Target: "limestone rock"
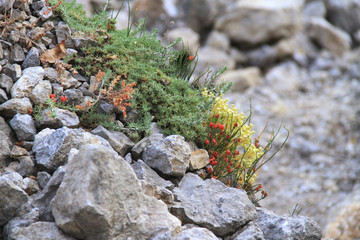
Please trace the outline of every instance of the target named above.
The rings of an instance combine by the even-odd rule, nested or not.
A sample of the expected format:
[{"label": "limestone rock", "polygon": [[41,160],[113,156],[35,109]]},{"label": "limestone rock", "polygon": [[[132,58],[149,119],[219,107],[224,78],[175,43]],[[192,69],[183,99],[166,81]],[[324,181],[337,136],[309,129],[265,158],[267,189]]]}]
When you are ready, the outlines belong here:
[{"label": "limestone rock", "polygon": [[267,238],[265,238],[263,233],[259,227],[256,222],[252,221],[249,223],[234,234],[234,235],[227,239],[228,240],[264,240]]},{"label": "limestone rock", "polygon": [[12,79],[8,76],[2,73],[0,75],[0,87],[4,89],[6,92],[7,93],[9,94],[11,89],[13,85],[13,83]]},{"label": "limestone rock", "polygon": [[208,152],[204,149],[200,149],[191,152],[190,160],[190,164],[189,166],[191,171],[200,169],[204,167],[208,164],[209,164],[209,156]]},{"label": "limestone rock", "polygon": [[217,240],[220,239],[216,237],[212,232],[205,228],[201,228],[196,226],[197,225],[186,224],[183,229],[174,239],[175,240]]},{"label": "limestone rock", "polygon": [[[14,182],[10,174],[4,174],[0,176],[0,196],[1,194],[0,203],[0,226],[4,224],[14,216],[19,208],[25,203],[26,203],[28,199],[28,195],[20,188],[22,187],[18,185],[19,181]],[[19,179],[23,180],[22,178],[19,174]]]},{"label": "limestone rock", "polygon": [[4,90],[0,88],[0,104],[1,104],[7,101],[8,99],[6,92]]},{"label": "limestone rock", "polygon": [[40,65],[39,52],[40,51],[36,48],[34,47],[33,46],[27,54],[25,58],[23,63],[22,64],[22,68],[25,69],[29,67],[35,67]]},{"label": "limestone rock", "polygon": [[[4,119],[1,116],[0,118],[0,169],[5,166],[5,162],[9,159],[11,150],[14,143],[13,139],[11,137],[11,129]],[[0,173],[1,175],[1,170]]]},{"label": "limestone rock", "polygon": [[35,222],[28,226],[24,227],[18,227],[16,228],[9,234],[8,239],[11,240],[32,239],[43,240],[49,239],[56,240],[75,240],[75,238],[66,235],[57,227],[55,223],[51,222]]},{"label": "limestone rock", "polygon": [[212,31],[207,38],[206,43],[206,45],[223,51],[228,52],[230,49],[230,40],[226,34],[216,31]]},{"label": "limestone rock", "polygon": [[23,114],[27,114],[30,108],[31,109],[32,109],[32,105],[30,99],[28,98],[13,98],[9,100],[0,105],[0,116],[2,116],[5,118],[10,119],[14,117],[17,113]]},{"label": "limestone rock", "polygon": [[215,26],[216,30],[221,31],[228,35],[232,41],[241,43],[242,42],[253,45],[264,43],[273,40],[277,40],[282,38],[291,36],[298,31],[301,25],[301,11],[304,0],[285,0],[275,1],[260,0],[256,1],[250,0],[243,0],[229,6],[226,13],[220,16],[217,20]]},{"label": "limestone rock", "polygon": [[52,92],[52,87],[49,81],[45,80],[46,81],[41,81],[35,86],[31,92],[30,97],[31,100],[36,104],[43,104],[48,100],[50,95]]},{"label": "limestone rock", "polygon": [[255,222],[258,224],[264,235],[268,240],[288,239],[309,240],[320,240],[322,236],[321,230],[319,226],[315,221],[308,218],[302,216],[290,217],[283,216],[279,216],[274,213],[273,212],[263,208],[257,208],[258,217]]},{"label": "limestone rock", "polygon": [[42,119],[36,121],[36,124],[39,129],[50,128],[56,129],[57,128],[65,127],[74,128],[78,127],[80,123],[79,118],[76,113],[72,112],[68,110],[57,108],[53,109],[54,116],[49,108],[44,110],[43,111],[41,115]]},{"label": "limestone rock", "polygon": [[36,134],[35,122],[31,116],[27,114],[22,114],[18,113],[9,121],[10,125],[15,132],[18,139],[21,140],[27,140],[31,141],[34,140],[34,137]]},{"label": "limestone rock", "polygon": [[254,87],[258,85],[260,81],[261,77],[261,72],[259,68],[255,67],[249,67],[243,69],[226,71],[225,73],[220,76],[220,79],[222,79],[226,82],[232,82],[231,91],[234,92],[242,92],[251,87]]},{"label": "limestone rock", "polygon": [[194,223],[199,226],[204,227],[210,230],[218,236],[222,237],[233,233],[250,221],[255,219],[257,215],[256,212],[255,207],[248,198],[246,192],[242,190],[227,187],[219,181],[214,179],[211,179],[203,181],[200,177],[192,173],[188,173],[183,178],[180,183],[178,188],[175,188],[173,192],[176,200],[180,202],[179,205],[172,207],[171,211],[186,223]]},{"label": "limestone rock", "polygon": [[305,23],[305,27],[307,35],[314,40],[323,47],[328,50],[333,52],[339,56],[350,49],[351,45],[351,37],[345,32],[335,27],[328,22],[322,18],[314,18],[308,19]]},{"label": "limestone rock", "polygon": [[145,149],[142,156],[145,163],[151,167],[160,171],[165,174],[173,176],[183,176],[188,168],[189,167],[191,151],[188,143],[186,143],[184,137],[176,135],[171,135],[158,142],[151,145]]},{"label": "limestone rock", "polygon": [[200,46],[200,41],[199,43],[200,38],[199,34],[195,32],[195,31],[188,27],[179,27],[181,28],[176,28],[169,31],[166,35],[167,38],[169,42],[173,42],[174,41],[180,36],[181,36],[184,46],[180,43],[175,46],[178,50],[181,50],[183,46],[185,49],[189,49],[191,54],[195,56],[196,51]]},{"label": "limestone rock", "polygon": [[54,197],[60,185],[63,180],[65,172],[65,167],[61,166],[54,172],[54,174],[53,175],[44,187],[42,191],[33,196],[33,199],[31,203],[31,206],[38,209],[39,213],[39,220],[52,222],[54,219],[53,215],[51,211],[50,202]]},{"label": "limestone rock", "polygon": [[131,153],[134,159],[136,160],[140,158],[141,158],[143,151],[149,146],[165,138],[163,134],[152,134],[152,135],[145,137],[135,144],[131,150]]},{"label": "limestone rock", "polygon": [[54,131],[50,131],[47,129],[43,130],[35,136],[35,139],[33,149],[35,153],[36,162],[40,165],[51,171],[55,171],[59,166],[64,165],[67,161],[68,154],[71,148],[78,148],[80,145],[88,143],[101,144],[100,140],[91,134],[86,132],[82,129],[70,129],[66,127],[62,127]]},{"label": "limestone rock", "polygon": [[109,131],[102,126],[100,124],[99,126],[91,131],[91,133],[100,136],[108,141],[112,147],[119,155],[124,156],[125,156],[128,151],[135,145],[124,133],[120,132],[113,131]]},{"label": "limestone rock", "polygon": [[[165,204],[153,198],[147,196],[143,194],[135,175],[128,163],[126,163],[122,157],[113,155],[107,148],[97,145],[84,145],[78,150],[73,150],[69,157],[64,179],[51,203],[52,212],[54,216],[57,226],[66,233],[77,238],[86,238],[106,240],[107,239],[126,239],[130,237],[136,236],[140,239],[148,239],[165,229],[175,235],[176,231],[180,228],[180,221],[173,216],[168,212]],[[78,176],[82,176],[79,180]]]},{"label": "limestone rock", "polygon": [[360,2],[357,0],[345,0],[341,1],[333,0],[324,0],[327,10],[327,16],[330,22],[334,24],[334,25],[351,34],[360,29]]},{"label": "limestone rock", "polygon": [[11,96],[14,98],[18,98],[29,97],[34,87],[42,80],[43,80],[44,74],[44,69],[41,67],[30,67],[24,70],[22,75],[14,84],[11,91]]},{"label": "limestone rock", "polygon": [[227,53],[225,51],[208,46],[204,46],[206,47],[201,47],[198,51],[199,60],[198,62],[198,66],[199,70],[203,70],[207,68],[207,63],[211,68],[214,72],[219,71],[222,67],[226,66],[228,70],[231,70],[235,68],[236,64],[235,60]]}]

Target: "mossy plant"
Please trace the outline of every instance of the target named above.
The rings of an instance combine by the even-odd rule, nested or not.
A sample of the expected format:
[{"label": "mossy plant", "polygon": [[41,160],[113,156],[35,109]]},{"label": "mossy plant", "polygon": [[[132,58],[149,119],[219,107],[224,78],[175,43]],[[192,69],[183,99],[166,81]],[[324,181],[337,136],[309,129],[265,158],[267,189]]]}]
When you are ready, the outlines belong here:
[{"label": "mossy plant", "polygon": [[[66,59],[79,73],[89,77],[94,76],[100,71],[110,71],[111,75],[104,83],[104,89],[108,88],[113,80],[119,76],[128,83],[136,83],[135,91],[133,95],[132,105],[139,113],[139,120],[129,124],[129,127],[147,131],[153,116],[165,134],[178,134],[184,136],[187,140],[200,141],[206,132],[202,124],[207,117],[208,112],[204,104],[204,100],[198,86],[191,86],[188,82],[196,65],[196,61],[193,56],[189,59],[184,57],[184,52],[188,54],[187,50],[179,51],[174,51],[173,46],[181,42],[181,38],[165,46],[157,37],[156,29],[150,33],[144,30],[144,20],[140,20],[134,28],[132,22],[126,30],[115,30],[114,19],[108,18],[105,12],[100,13],[91,18],[86,17],[80,5],[73,2],[63,2],[56,10],[72,29],[87,33],[97,40],[98,44],[85,46],[77,54]],[[82,123],[96,123],[96,119],[101,123],[105,117],[101,116],[90,116],[86,113],[82,118]],[[56,0],[50,0],[51,3],[56,4]]]}]

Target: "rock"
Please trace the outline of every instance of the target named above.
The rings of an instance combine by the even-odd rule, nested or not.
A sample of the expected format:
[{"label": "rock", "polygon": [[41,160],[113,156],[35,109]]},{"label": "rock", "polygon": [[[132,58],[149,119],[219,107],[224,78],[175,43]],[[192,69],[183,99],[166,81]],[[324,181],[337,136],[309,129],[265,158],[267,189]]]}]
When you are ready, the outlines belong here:
[{"label": "rock", "polygon": [[209,156],[208,152],[204,149],[200,149],[191,152],[190,161],[190,162],[189,166],[191,171],[200,169],[204,167],[208,164],[209,164]]},{"label": "rock", "polygon": [[133,168],[134,172],[139,180],[144,180],[148,182],[151,185],[155,187],[164,188],[171,190],[174,188],[174,184],[171,182],[162,178],[153,170],[146,164],[141,160],[139,160],[130,165]]},{"label": "rock", "polygon": [[124,133],[120,132],[113,131],[109,131],[102,126],[100,124],[99,126],[91,131],[92,134],[100,136],[108,141],[112,147],[119,155],[124,156],[125,156],[128,151],[135,145]]},{"label": "rock", "polygon": [[29,67],[35,67],[40,65],[39,55],[39,51],[36,47],[32,47],[26,56],[23,63],[22,64],[22,68],[25,69]]},{"label": "rock", "polygon": [[[84,145],[78,150],[72,150],[66,168],[64,179],[51,203],[52,212],[54,216],[57,226],[66,233],[73,237],[80,238],[103,239],[125,239],[136,236],[140,239],[148,239],[155,235],[160,231],[168,231],[174,235],[179,231],[180,225],[180,221],[173,216],[168,212],[165,204],[153,198],[147,196],[143,194],[135,175],[130,166],[126,163],[122,157],[113,155],[107,148],[97,145]],[[81,180],[77,176],[82,176]]]},{"label": "rock", "polygon": [[39,11],[39,15],[40,15],[42,21],[45,21],[50,18],[53,14],[53,13],[50,7],[44,6],[46,7],[44,7]]},{"label": "rock", "polygon": [[71,37],[71,31],[68,25],[62,21],[60,21],[56,27],[55,30],[57,39],[57,43],[61,43],[61,41],[65,40],[65,44],[66,48],[70,48],[74,47]]},{"label": "rock", "polygon": [[14,84],[12,88],[11,93],[12,98],[16,98],[29,97],[34,87],[42,80],[43,80],[44,74],[44,69],[41,67],[30,67],[24,70],[22,75]]},{"label": "rock", "polygon": [[31,92],[30,97],[30,98],[35,104],[40,105],[38,104],[43,104],[48,100],[50,95],[52,92],[52,87],[49,81],[45,80],[46,81],[40,81],[34,88]]},{"label": "rock", "polygon": [[5,90],[7,94],[9,94],[11,89],[13,85],[13,83],[12,79],[8,76],[2,73],[1,75],[0,73],[0,88],[3,88]]},{"label": "rock", "polygon": [[207,64],[210,66],[214,73],[219,70],[223,67],[225,66],[229,70],[231,70],[235,68],[236,64],[235,60],[227,53],[221,50],[213,48],[214,47],[204,46],[206,47],[201,47],[198,51],[199,60],[198,63],[198,70],[202,70],[207,69]]},{"label": "rock", "polygon": [[277,66],[276,66],[269,70],[265,77],[265,79],[270,86],[279,94],[283,94],[292,92],[297,91],[302,81],[308,77],[305,71],[299,68],[296,64],[292,62],[286,62],[282,64]]},{"label": "rock", "polygon": [[84,99],[84,97],[82,93],[79,89],[69,88],[71,89],[68,89],[63,92],[63,96],[67,97],[66,103],[71,105],[71,104],[75,105],[79,105],[83,103]]},{"label": "rock", "polygon": [[250,221],[255,219],[257,215],[256,212],[255,207],[248,198],[245,191],[234,188],[227,187],[219,181],[214,179],[211,179],[203,181],[200,177],[191,173],[187,173],[182,179],[178,187],[173,190],[174,195],[176,200],[180,202],[178,205],[171,208],[172,213],[179,217],[185,223],[193,223],[199,226],[204,227],[210,230],[217,236],[222,237],[233,233],[245,225]]},{"label": "rock", "polygon": [[173,239],[176,240],[217,240],[220,239],[216,237],[212,232],[205,228],[201,228],[194,225],[188,224],[184,226],[182,231]]},{"label": "rock", "polygon": [[33,199],[31,203],[31,206],[39,210],[39,215],[38,217],[40,221],[48,221],[53,222],[54,220],[53,213],[52,215],[50,204],[51,201],[54,197],[60,185],[63,180],[65,173],[65,168],[61,166],[55,171],[53,175],[44,187],[42,191],[33,196]]},{"label": "rock", "polygon": [[342,1],[332,0],[324,0],[327,10],[327,19],[336,26],[351,34],[360,29],[360,2],[357,0],[346,0]]},{"label": "rock", "polygon": [[40,171],[42,172],[38,172],[36,178],[37,176],[37,180],[41,189],[45,189],[44,188],[51,178],[51,175],[44,171]]},{"label": "rock", "polygon": [[171,135],[158,142],[151,145],[144,150],[142,157],[145,163],[152,168],[156,169],[165,174],[173,176],[183,176],[188,168],[189,167],[191,152],[189,144],[185,142],[184,137],[176,135]]},{"label": "rock", "polygon": [[238,231],[232,236],[225,240],[265,240],[264,234],[263,233],[259,227],[256,222],[252,221]]},{"label": "rock", "polygon": [[149,136],[145,137],[138,142],[132,147],[131,152],[132,156],[135,160],[140,159],[144,150],[145,149],[149,146],[165,138],[165,136],[164,135],[160,133],[161,134],[152,134]]},{"label": "rock", "polygon": [[245,69],[227,71],[219,77],[222,79],[226,82],[232,82],[231,91],[234,92],[242,92],[251,87],[254,87],[258,85],[260,81],[261,77],[261,72],[259,68],[255,67],[254,67],[243,68]]},{"label": "rock", "polygon": [[75,240],[75,238],[66,235],[57,227],[55,223],[51,222],[35,222],[28,226],[24,227],[18,227],[16,228],[9,234],[8,239],[11,240],[30,239],[47,240],[45,239],[62,240]]},{"label": "rock", "polygon": [[301,11],[303,3],[303,0],[298,0],[294,1],[290,0],[282,0],[274,2],[270,2],[266,0],[253,1],[251,0],[243,0],[229,6],[225,14],[221,15],[216,21],[215,25],[215,29],[224,33],[229,36],[232,41],[240,43],[244,43],[254,45],[289,37],[298,31],[301,25]]},{"label": "rock", "polygon": [[206,30],[212,28],[216,19],[216,17],[222,13],[226,5],[231,3],[231,1],[202,0],[195,1],[187,0],[182,1],[177,1],[176,6],[179,12],[178,14],[180,18],[184,21],[186,25],[190,27],[195,31],[201,34],[205,34]]},{"label": "rock", "polygon": [[21,46],[17,44],[15,44],[11,52],[10,58],[15,62],[20,62],[24,61],[25,57],[25,55],[23,50]]},{"label": "rock", "polygon": [[13,217],[14,217],[17,211],[21,206],[27,202],[28,198],[27,194],[24,192],[18,184],[20,180],[14,182],[11,176],[14,174],[17,174],[19,177],[17,178],[22,180],[22,177],[16,173],[13,174],[4,174],[0,176],[0,196],[1,194],[0,203],[0,226],[3,225]]},{"label": "rock", "polygon": [[[81,84],[81,83],[72,76],[70,72],[66,71],[65,71],[57,78],[61,85],[64,89],[75,90],[70,88],[77,88],[82,85]],[[78,91],[77,94],[79,94]]]},{"label": "rock", "polygon": [[0,104],[1,104],[7,101],[8,99],[6,92],[0,88]]},{"label": "rock", "polygon": [[29,153],[25,148],[15,145],[12,148],[12,149],[10,153],[10,157],[16,160],[20,161],[20,158],[25,156],[29,156]]},{"label": "rock", "polygon": [[33,159],[29,156],[22,156],[24,157],[19,157],[18,159],[20,163],[17,167],[16,170],[22,177],[28,177],[34,174],[36,169]]},{"label": "rock", "polygon": [[200,41],[199,43],[200,37],[198,33],[197,33],[192,29],[188,27],[180,27],[171,30],[167,32],[166,37],[169,42],[173,42],[180,36],[181,36],[183,44],[178,44],[174,47],[178,50],[182,50],[182,48],[189,49],[191,55],[195,55],[195,54],[197,50],[200,46]]},{"label": "rock", "polygon": [[264,208],[257,208],[258,217],[255,222],[258,224],[264,235],[268,240],[288,239],[311,240],[320,240],[322,236],[321,230],[319,226],[315,221],[305,217],[301,216],[291,217],[279,216],[272,212]]},{"label": "rock", "polygon": [[230,39],[223,33],[216,31],[212,31],[207,38],[206,43],[206,45],[226,52],[229,52],[230,48]]},{"label": "rock", "polygon": [[32,105],[29,99],[30,98],[13,98],[0,105],[0,116],[2,116],[6,118],[7,119],[13,118],[17,113],[23,114],[27,114],[30,108],[31,109],[32,109]]},{"label": "rock", "polygon": [[20,65],[16,64],[11,64],[13,65],[8,65],[3,68],[3,73],[10,77],[14,82],[19,78],[20,78],[22,74],[21,67]]},{"label": "rock", "polygon": [[20,141],[23,140],[27,140],[31,141],[34,140],[34,135],[35,137],[36,133],[35,123],[32,117],[28,114],[22,114],[18,113],[9,121],[10,125],[15,132],[17,137]]},{"label": "rock", "polygon": [[0,175],[1,173],[1,167],[2,169],[5,165],[6,160],[8,160],[10,156],[10,154],[13,144],[13,140],[11,136],[12,129],[11,131],[11,129],[4,119],[1,116],[0,118]]},{"label": "rock", "polygon": [[41,27],[36,27],[31,30],[27,32],[27,36],[30,38],[32,39],[30,40],[36,41],[41,38],[41,37],[45,35],[45,28]]},{"label": "rock", "polygon": [[349,50],[351,46],[351,37],[345,32],[333,26],[323,18],[314,18],[316,17],[308,19],[305,23],[305,31],[308,36],[319,44],[324,48],[340,56],[341,55]]},{"label": "rock", "polygon": [[360,230],[358,225],[360,221],[360,203],[355,201],[342,207],[341,210],[335,220],[331,222],[328,225],[325,230],[324,237],[326,239],[356,239],[360,238]]},{"label": "rock", "polygon": [[78,148],[80,145],[88,143],[101,144],[99,139],[86,132],[82,129],[70,129],[66,127],[62,127],[54,131],[49,131],[48,129],[44,129],[36,135],[33,148],[35,155],[36,162],[41,166],[51,171],[55,171],[59,166],[66,164],[68,155],[71,148]]},{"label": "rock", "polygon": [[8,0],[10,1],[6,0],[0,0],[0,8],[4,7],[5,8],[5,12],[6,11],[13,7],[15,0]]},{"label": "rock", "polygon": [[326,16],[326,9],[325,5],[323,1],[313,1],[306,4],[303,11],[303,18],[307,18],[316,17],[325,18]]},{"label": "rock", "polygon": [[26,179],[25,177],[23,181],[24,183],[24,191],[30,196],[36,193],[41,191],[41,190],[36,180],[35,180],[31,178],[26,177]]},{"label": "rock", "polygon": [[39,129],[50,128],[56,129],[57,128],[65,127],[74,128],[78,127],[80,123],[79,118],[76,113],[72,112],[68,110],[57,108],[53,109],[53,112],[49,109],[48,108],[42,111],[41,117],[42,119],[36,121],[36,124]]}]

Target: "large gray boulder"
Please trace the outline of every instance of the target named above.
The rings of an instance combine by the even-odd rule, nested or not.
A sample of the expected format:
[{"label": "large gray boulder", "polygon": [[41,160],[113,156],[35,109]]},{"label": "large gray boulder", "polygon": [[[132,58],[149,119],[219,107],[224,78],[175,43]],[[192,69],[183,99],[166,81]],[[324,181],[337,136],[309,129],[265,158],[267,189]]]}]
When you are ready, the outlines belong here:
[{"label": "large gray boulder", "polygon": [[165,174],[173,176],[183,176],[188,168],[190,162],[191,150],[189,144],[185,141],[184,137],[176,135],[171,135],[158,142],[153,144],[145,149],[142,156],[145,163],[149,165],[152,168],[156,169]]},{"label": "large gray boulder", "polygon": [[306,217],[300,216],[291,217],[283,216],[278,216],[273,212],[264,208],[257,208],[258,217],[256,220],[256,222],[264,234],[267,240],[276,240],[280,239],[285,240],[290,240],[294,239],[301,240],[320,240],[322,236],[321,228],[315,221]]},{"label": "large gray boulder", "polygon": [[66,127],[63,127],[56,130],[45,129],[38,133],[35,137],[33,148],[35,155],[36,162],[40,165],[51,171],[55,171],[59,166],[66,164],[69,152],[71,148],[79,148],[80,145],[88,143],[91,144],[102,144],[100,140],[95,136],[89,133],[82,129],[70,129]]},{"label": "large gray boulder", "polygon": [[174,239],[175,240],[217,240],[220,238],[218,238],[210,231],[208,229],[199,227],[195,225],[189,224],[188,224],[184,226],[182,230]]},{"label": "large gray boulder", "polygon": [[234,188],[229,188],[219,181],[214,179],[202,180],[197,174],[187,173],[181,181],[178,188],[175,188],[173,192],[176,200],[180,202],[180,203],[174,206],[171,211],[186,223],[193,223],[197,225],[208,229],[218,236],[223,237],[232,233],[244,226],[250,221],[255,219],[257,215],[255,207],[248,198],[246,192],[242,190]]},{"label": "large gray boulder", "polygon": [[129,164],[120,156],[114,156],[112,152],[106,147],[98,145],[87,144],[82,146],[77,150],[73,149],[70,154],[64,178],[54,198],[51,203],[52,212],[58,227],[68,234],[77,238],[84,239],[104,240],[109,239],[127,239],[131,237],[137,236],[137,239],[148,239],[165,229],[174,235],[180,229],[180,221],[168,212],[165,204],[151,197],[146,196],[142,191],[134,173]]},{"label": "large gray boulder", "polygon": [[298,31],[301,25],[301,12],[304,0],[280,0],[276,1],[260,0],[256,1],[250,0],[241,0],[229,6],[226,13],[220,16],[215,23],[216,30],[221,31],[228,35],[233,42],[245,43],[253,45],[264,43],[273,40],[289,37]]},{"label": "large gray boulder", "polygon": [[13,217],[14,217],[18,209],[24,204],[28,201],[28,196],[25,191],[21,188],[23,187],[22,178],[18,173],[14,173],[4,174],[0,176],[0,226],[3,225]]}]

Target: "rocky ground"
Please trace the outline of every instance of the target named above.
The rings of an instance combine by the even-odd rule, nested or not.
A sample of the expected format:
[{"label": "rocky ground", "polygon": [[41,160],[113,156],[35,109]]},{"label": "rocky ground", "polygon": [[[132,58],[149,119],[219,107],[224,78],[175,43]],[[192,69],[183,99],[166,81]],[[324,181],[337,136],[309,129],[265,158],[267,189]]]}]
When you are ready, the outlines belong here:
[{"label": "rocky ground", "polygon": [[[136,146],[126,136],[99,128],[90,133],[76,128],[79,123],[77,117],[69,111],[56,110],[57,119],[46,118],[49,114],[45,112],[43,121],[34,122],[28,111],[32,104],[46,101],[51,93],[61,94],[77,104],[92,98],[90,81],[67,74],[62,80],[63,87],[58,84],[56,69],[40,67],[39,50],[54,48],[71,30],[62,22],[46,23],[31,32],[31,25],[40,16],[44,22],[50,17],[42,1],[35,1],[16,13],[19,25],[1,38],[2,69],[0,94],[1,146],[0,163],[1,170],[0,183],[6,190],[6,198],[13,201],[0,202],[3,212],[0,222],[6,237],[17,240],[22,235],[38,237],[38,232],[56,234],[61,239],[68,239],[90,237],[94,226],[102,228],[97,237],[114,236],[122,231],[113,227],[111,218],[122,219],[124,217],[111,215],[111,209],[122,201],[107,202],[107,198],[94,200],[97,191],[120,200],[122,195],[112,195],[120,191],[130,198],[123,206],[125,212],[137,205],[139,211],[129,212],[128,219],[136,219],[142,223],[154,221],[154,225],[139,224],[130,229],[128,234],[139,231],[162,239],[179,232],[180,218],[185,223],[194,223],[200,227],[186,225],[177,238],[202,234],[204,240],[220,237],[242,240],[246,236],[270,239],[286,238],[298,236],[294,226],[301,224],[311,229],[303,239],[317,239],[319,235],[313,222],[305,218],[278,217],[292,211],[297,203],[302,210],[300,214],[313,218],[323,227],[324,239],[360,239],[360,183],[359,151],[360,131],[360,106],[358,102],[360,95],[360,23],[359,19],[360,5],[358,1],[308,1],[296,0],[266,1],[235,0],[221,1],[204,0],[194,1],[151,1],[133,0],[132,6],[140,16],[145,13],[149,14],[148,28],[159,27],[161,37],[165,33],[169,41],[181,35],[194,55],[198,49],[199,68],[209,63],[214,72],[225,64],[229,69],[220,79],[233,82],[232,93],[225,96],[242,111],[249,111],[250,98],[253,112],[252,122],[257,133],[269,122],[262,140],[270,136],[270,130],[279,126],[281,122],[290,130],[290,137],[285,147],[262,170],[258,179],[269,193],[269,197],[261,202],[262,206],[275,211],[278,216],[265,209],[248,205],[246,198],[237,192],[229,192],[229,198],[244,198],[240,213],[228,212],[216,215],[221,221],[217,222],[210,216],[197,216],[194,212],[198,208],[196,200],[188,201],[192,196],[191,189],[198,188],[201,196],[214,196],[206,190],[212,188],[219,193],[229,190],[211,181],[203,181],[192,174],[186,174],[179,186],[175,188],[150,169],[148,165],[166,175],[183,176],[190,162],[190,148],[181,138],[163,140],[164,136],[155,135]],[[168,141],[174,141],[182,147],[180,158],[185,159],[183,169],[175,171],[153,165],[151,154],[141,154],[146,146],[153,146],[155,152]],[[130,163],[142,157],[146,164],[140,161],[133,162],[132,166],[142,186],[134,186],[135,174],[129,174],[122,179],[110,169],[129,168],[119,155]],[[281,228],[272,236],[268,226],[285,220],[289,225],[288,229]],[[229,206],[217,209],[225,202],[221,198],[207,203],[214,210],[233,209]],[[23,34],[41,44],[28,49]],[[165,203],[171,205],[175,197],[181,206],[173,205],[171,211],[178,219],[168,213]],[[126,10],[120,13],[118,26],[126,26]],[[72,49],[78,47],[84,40],[73,37]],[[142,218],[143,213],[157,207],[160,211]],[[62,165],[68,161],[72,174],[66,174]],[[21,147],[14,145],[16,137],[25,140]],[[97,205],[94,210],[85,202],[106,203]],[[284,130],[275,145],[279,146],[284,136]],[[135,193],[127,192],[127,185],[136,189]],[[97,223],[86,221],[91,214]],[[96,164],[110,158],[108,165]],[[11,1],[16,9],[21,1]],[[220,217],[227,214],[237,221]],[[242,225],[250,220],[254,220],[234,233]],[[77,176],[81,176],[90,181],[79,181]],[[86,197],[82,193],[82,189],[88,189]],[[71,146],[79,149],[69,153]],[[94,144],[79,147],[84,142]],[[95,184],[90,179],[101,179]],[[159,232],[159,226],[168,229]],[[115,161],[120,161],[124,165],[118,166]],[[162,200],[161,205],[153,196]],[[100,171],[108,177],[99,176]],[[124,186],[113,183],[124,182]],[[259,217],[255,222],[255,211]],[[36,181],[29,176],[36,175]],[[64,236],[59,227],[68,235]],[[39,171],[38,166],[47,171]]]}]

